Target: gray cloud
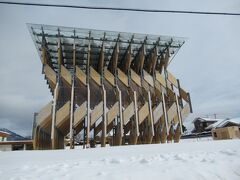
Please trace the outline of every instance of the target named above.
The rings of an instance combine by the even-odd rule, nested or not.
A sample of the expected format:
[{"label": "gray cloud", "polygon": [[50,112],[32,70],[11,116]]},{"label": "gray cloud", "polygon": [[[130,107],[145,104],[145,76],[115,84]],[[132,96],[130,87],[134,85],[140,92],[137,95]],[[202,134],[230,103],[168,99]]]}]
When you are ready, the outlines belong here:
[{"label": "gray cloud", "polygon": [[[218,113],[222,117],[240,116],[239,106],[240,100],[240,93],[239,95],[240,83],[238,80],[240,63],[239,59],[240,25],[239,17],[225,16],[188,15],[170,14],[136,13],[125,12],[101,11],[70,9],[48,8],[14,6],[0,5],[0,52],[1,56],[0,77],[1,86],[0,91],[0,126],[8,128],[25,135],[30,134],[33,117],[33,112],[37,111],[51,100],[51,96],[41,72],[41,64],[38,55],[26,26],[26,23],[35,23],[66,26],[122,31],[187,37],[187,41],[172,62],[169,68],[181,81],[181,85],[191,93],[194,111],[194,114],[190,116],[186,122],[188,124],[196,116]],[[113,1],[95,1],[80,1],[85,5],[90,5],[141,8],[214,11],[224,11],[239,12],[239,1],[235,0],[224,1],[214,0],[205,0],[197,2],[186,0],[180,2],[176,0],[166,1],[159,1],[155,0],[145,1],[140,1],[136,0],[130,1],[125,0]],[[65,3],[65,1],[49,1],[43,2],[54,3]],[[69,5],[77,2],[75,1],[68,1]]]}]

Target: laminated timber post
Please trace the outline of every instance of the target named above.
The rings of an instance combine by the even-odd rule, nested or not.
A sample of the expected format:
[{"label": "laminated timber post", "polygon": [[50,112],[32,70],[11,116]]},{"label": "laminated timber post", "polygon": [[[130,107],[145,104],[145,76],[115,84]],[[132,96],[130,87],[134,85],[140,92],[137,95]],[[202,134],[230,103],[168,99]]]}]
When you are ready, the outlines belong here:
[{"label": "laminated timber post", "polygon": [[[119,33],[116,41],[114,47],[108,67],[109,71],[112,73],[114,77],[112,79],[110,76],[106,78],[110,78],[115,81],[111,82],[111,84],[114,86],[115,92],[117,96],[117,100],[118,104],[117,109],[114,109],[115,113],[117,114],[117,117],[115,119],[115,132],[113,135],[113,145],[116,146],[122,145],[123,131],[123,120],[122,101],[122,93],[119,87],[118,86],[117,69],[119,52],[119,45],[120,35]],[[105,76],[111,75],[109,74],[105,74]],[[116,110],[117,111],[119,112],[116,113]]]},{"label": "laminated timber post", "polygon": [[90,67],[91,45],[91,30],[89,33],[89,40],[87,54],[88,52],[87,57],[87,65],[86,70],[87,74],[86,79],[87,77],[87,122],[83,124],[85,124],[86,132],[86,147],[88,148],[90,145],[89,139],[90,137],[90,128],[91,124],[90,119],[90,110],[91,112],[90,105]]},{"label": "laminated timber post", "polygon": [[[132,119],[130,116],[131,127],[130,132],[129,143],[132,144],[137,144],[138,136],[139,136],[138,111],[137,94],[138,93],[134,90],[132,90],[130,85],[131,77],[130,75],[131,69],[130,67],[132,62],[132,45],[134,37],[135,36],[132,36],[127,49],[125,55],[122,65],[122,69],[125,73],[127,75],[128,87],[128,93],[132,95],[130,96],[134,96],[130,98],[133,100],[133,109],[134,115]],[[125,125],[125,129],[127,129],[126,127]],[[125,112],[124,114],[126,114]],[[131,104],[130,105],[131,107]]]},{"label": "laminated timber post", "polygon": [[164,117],[165,126],[162,127],[161,138],[161,143],[165,143],[167,139],[168,134],[169,136],[169,131],[168,118],[166,105],[165,96],[165,95],[162,91],[162,100],[163,104],[162,102],[163,107]]},{"label": "laminated timber post", "polygon": [[63,142],[61,142],[61,140],[59,136],[62,136],[58,130],[57,131],[56,124],[56,113],[58,109],[59,104],[58,101],[58,97],[60,92],[61,76],[61,66],[63,63],[63,56],[61,42],[60,35],[60,31],[58,28],[58,41],[57,45],[58,49],[57,48],[58,60],[58,66],[59,70],[57,76],[57,84],[54,91],[53,111],[52,116],[52,123],[51,138],[52,146],[51,144],[52,149],[57,149],[62,147],[63,146],[59,144],[65,143]]},{"label": "laminated timber post", "polygon": [[[69,129],[70,133],[70,149],[74,149],[74,137],[73,132],[74,128],[73,130],[74,118],[74,112],[75,100],[74,96],[75,98],[75,79],[76,63],[76,51],[75,40],[74,38],[73,46],[73,70],[72,79],[71,96],[71,101],[70,118],[70,131]],[[75,29],[74,31],[74,36],[75,38]]]},{"label": "laminated timber post", "polygon": [[145,100],[145,104],[140,108],[139,113],[139,125],[141,125],[142,137],[141,136],[142,143],[148,143],[146,144],[152,143],[152,139],[154,135],[154,126],[153,122],[152,105],[152,100],[151,89],[154,88],[154,81],[152,76],[145,71],[146,67],[144,67],[144,66],[146,59],[146,48],[145,44],[147,43],[147,36],[146,36],[138,52],[138,54],[135,59],[135,67],[136,73],[140,74],[141,78],[140,84],[139,84],[142,90],[142,93]]},{"label": "laminated timber post", "polygon": [[105,60],[104,51],[104,42],[106,33],[104,33],[103,42],[102,40],[102,45],[100,53],[99,63],[98,66],[98,70],[101,75],[101,81],[102,91],[103,107],[102,123],[102,127],[101,142],[101,147],[105,147],[106,145],[106,139],[107,129],[107,125],[106,108],[106,92],[103,81],[104,75],[104,69],[103,71],[104,65],[104,58]]},{"label": "laminated timber post", "polygon": [[59,87],[58,81],[54,91],[53,107],[52,108],[52,121],[51,136],[51,145],[52,149],[56,149],[56,111],[57,101],[59,88],[58,85]]},{"label": "laminated timber post", "polygon": [[119,114],[117,120],[120,120],[118,121],[117,121],[116,136],[115,140],[114,141],[114,145],[122,145],[123,131],[123,119],[122,104],[122,96],[121,91],[117,85],[116,90],[117,88],[118,104],[119,104],[118,108]]}]

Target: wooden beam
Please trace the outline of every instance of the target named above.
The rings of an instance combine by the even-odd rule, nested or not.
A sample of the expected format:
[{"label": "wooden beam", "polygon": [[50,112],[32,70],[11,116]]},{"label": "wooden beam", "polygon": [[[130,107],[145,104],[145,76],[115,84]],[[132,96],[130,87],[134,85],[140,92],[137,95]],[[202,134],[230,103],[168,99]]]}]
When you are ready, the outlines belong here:
[{"label": "wooden beam", "polygon": [[122,67],[122,71],[123,71],[127,74],[130,69],[130,67],[132,60],[132,44],[134,36],[133,35],[129,43],[127,50],[126,50],[124,58],[122,62],[121,63]]},{"label": "wooden beam", "polygon": [[82,122],[84,118],[87,114],[87,101],[86,101],[74,111],[74,125],[73,125],[75,129],[81,122]]},{"label": "wooden beam", "polygon": [[106,91],[104,87],[105,86],[102,86],[103,96],[103,108],[102,123],[102,130],[101,143],[101,147],[105,147],[106,145],[106,137],[107,131],[106,133],[107,129],[107,124],[106,109]]},{"label": "wooden beam", "polygon": [[178,88],[178,82],[176,78],[175,78],[173,74],[168,71],[167,72],[167,77],[168,81],[172,84],[177,88]]},{"label": "wooden beam", "polygon": [[145,44],[143,43],[140,49],[136,58],[135,59],[134,64],[135,62],[135,67],[136,73],[139,73],[137,74],[141,73],[142,69],[143,71],[143,67],[145,59],[146,52],[145,48]]},{"label": "wooden beam", "polygon": [[147,70],[149,74],[153,74],[155,73],[156,63],[157,65],[158,53],[158,48],[156,45],[150,55],[149,62]]},{"label": "wooden beam", "polygon": [[43,29],[42,30],[42,41],[41,45],[42,55],[42,59],[41,57],[42,63],[43,65],[47,64],[51,67],[52,67],[52,63],[50,59],[50,55],[49,55],[47,43]]},{"label": "wooden beam", "polygon": [[96,72],[94,68],[90,67],[90,75],[91,79],[93,79],[96,84],[100,86],[102,85],[101,80],[101,76],[97,71]]},{"label": "wooden beam", "polygon": [[65,121],[69,120],[70,116],[70,101],[67,101],[56,113],[56,126],[57,128],[61,128],[61,127],[65,122]]},{"label": "wooden beam", "polygon": [[165,79],[163,75],[158,72],[156,72],[155,75],[156,79],[162,86],[166,88],[167,87]]},{"label": "wooden beam", "polygon": [[125,126],[129,121],[132,116],[133,116],[135,111],[134,110],[134,102],[131,102],[128,106],[123,112],[123,116],[124,124]]},{"label": "wooden beam", "polygon": [[115,76],[109,71],[108,70],[105,66],[104,73],[104,78],[113,86],[115,86],[116,85],[115,80]]},{"label": "wooden beam", "polygon": [[80,82],[84,84],[86,87],[87,83],[87,77],[85,73],[77,66],[76,67],[76,76]]},{"label": "wooden beam", "polygon": [[54,92],[53,106],[52,109],[52,120],[51,135],[51,145],[52,149],[56,149],[56,104],[58,96],[58,89],[59,91],[58,86],[59,86],[57,82]]},{"label": "wooden beam", "polygon": [[163,92],[162,91],[162,96],[163,108],[164,116],[165,124],[167,135],[169,135],[169,131],[168,120],[168,116],[166,108],[165,96]]},{"label": "wooden beam", "polygon": [[102,100],[98,105],[94,107],[95,108],[91,111],[91,115],[89,116],[91,116],[91,120],[90,127],[92,127],[95,123],[103,114],[103,108],[104,110],[103,105],[104,104]]},{"label": "wooden beam", "polygon": [[58,50],[57,48],[58,54],[58,63],[59,65],[64,64],[63,59],[63,54],[61,40],[60,35],[60,31],[58,28],[58,48],[57,46]]},{"label": "wooden beam", "polygon": [[146,119],[149,114],[149,103],[146,101],[144,105],[140,108],[138,113],[139,119],[139,124],[140,124]]},{"label": "wooden beam", "polygon": [[105,60],[104,51],[105,51],[104,44],[105,37],[106,33],[104,31],[104,38],[103,36],[102,46],[100,52],[98,64],[98,71],[102,76],[104,65],[104,58]]},{"label": "wooden beam", "polygon": [[61,71],[60,72],[61,76],[66,84],[70,86],[72,85],[72,76],[70,72],[69,71],[65,66],[61,65]]},{"label": "wooden beam", "polygon": [[57,81],[57,75],[55,71],[47,64],[45,65],[44,66],[44,72],[47,78],[53,85],[55,88]]},{"label": "wooden beam", "polygon": [[118,116],[119,116],[119,102],[117,101],[111,108],[107,113],[107,125],[111,125],[109,124],[112,123],[114,119]]},{"label": "wooden beam", "polygon": [[132,80],[140,87],[141,87],[141,78],[136,72],[131,69],[130,74]]},{"label": "wooden beam", "polygon": [[180,128],[180,133],[183,134],[182,124],[182,120],[181,113],[179,105],[178,96],[179,95],[175,94],[176,98],[177,109],[178,117]]},{"label": "wooden beam", "polygon": [[151,135],[154,136],[154,123],[153,116],[152,105],[151,94],[149,90],[148,92],[148,97],[149,111],[150,124],[151,130]]},{"label": "wooden beam", "polygon": [[[75,69],[76,65],[76,47],[75,38],[74,38],[73,47],[73,66]],[[75,28],[74,30],[74,37],[75,37]]]},{"label": "wooden beam", "polygon": [[153,77],[144,70],[143,71],[143,77],[150,86],[154,87],[154,81]]},{"label": "wooden beam", "polygon": [[130,87],[129,86],[128,76],[123,72],[122,72],[119,68],[117,72],[118,76],[118,78],[126,87]]},{"label": "wooden beam", "polygon": [[109,63],[108,68],[110,71],[111,72],[114,74],[116,73],[118,62],[119,50],[119,46],[120,34],[119,34],[117,39],[115,45],[111,58]]},{"label": "wooden beam", "polygon": [[73,132],[74,116],[74,112],[75,100],[74,102],[75,90],[74,92],[75,88],[75,78],[74,73],[72,77],[72,81],[71,96],[71,101],[70,105],[71,103],[70,112],[70,149],[73,149],[74,147],[74,141]]},{"label": "wooden beam", "polygon": [[154,123],[155,125],[160,119],[163,114],[163,104],[161,101],[155,108],[153,111],[153,115]]},{"label": "wooden beam", "polygon": [[91,109],[90,108],[90,67],[91,45],[91,31],[89,32],[89,36],[88,53],[88,57],[86,70],[87,74],[86,78],[87,84],[87,119],[85,125],[87,127],[83,127],[86,128],[86,147],[88,148],[90,145],[89,138],[90,140],[90,125],[91,127],[90,113]]},{"label": "wooden beam", "polygon": [[117,85],[118,98],[119,106],[119,120],[120,120],[119,124],[120,126],[116,134],[117,134],[116,142],[115,140],[116,145],[121,145],[122,143],[122,139],[124,131],[123,128],[123,117],[122,102],[122,96],[121,91],[118,87]]}]

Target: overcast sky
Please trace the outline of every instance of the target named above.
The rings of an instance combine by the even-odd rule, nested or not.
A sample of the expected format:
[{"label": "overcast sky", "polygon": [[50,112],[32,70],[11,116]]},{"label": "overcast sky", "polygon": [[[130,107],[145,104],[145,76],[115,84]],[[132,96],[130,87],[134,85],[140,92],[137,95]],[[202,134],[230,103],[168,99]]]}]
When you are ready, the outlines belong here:
[{"label": "overcast sky", "polygon": [[[205,15],[173,14],[112,11],[72,9],[5,5],[0,4],[0,91],[0,127],[4,127],[14,131],[22,135],[30,135],[32,127],[33,113],[38,111],[52,99],[51,95],[41,72],[41,63],[33,42],[27,28],[26,23],[33,23],[64,26],[140,33],[186,37],[187,41],[175,57],[168,69],[180,80],[182,86],[191,93],[194,113],[185,122],[188,126],[195,116],[201,116],[212,115],[216,113],[218,118],[235,117],[240,116],[240,60],[239,56],[240,48],[240,16],[213,16]],[[78,1],[74,0],[65,2],[61,1],[44,1],[40,2],[64,4],[88,5],[118,7],[177,10],[232,12],[240,13],[240,0],[205,0],[198,1],[186,0],[151,0],[145,1],[141,0],[104,0]],[[34,2],[39,3],[39,1],[28,1],[26,0],[22,2]]]}]

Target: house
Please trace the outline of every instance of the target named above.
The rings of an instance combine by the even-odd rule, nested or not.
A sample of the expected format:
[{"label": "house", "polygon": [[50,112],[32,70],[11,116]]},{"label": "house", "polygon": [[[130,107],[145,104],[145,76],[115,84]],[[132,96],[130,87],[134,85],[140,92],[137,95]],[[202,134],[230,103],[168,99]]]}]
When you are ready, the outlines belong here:
[{"label": "house", "polygon": [[0,147],[0,151],[11,151],[11,145],[7,145],[1,144],[1,142],[6,142],[7,141],[7,137],[11,136],[10,135],[10,134],[4,131],[0,131]]},{"label": "house", "polygon": [[209,131],[211,130],[213,139],[215,140],[226,139],[231,139],[240,138],[240,118],[233,118],[231,119],[227,119],[220,121],[214,123],[210,125],[205,129]]},{"label": "house", "polygon": [[211,131],[211,129],[209,130],[210,129],[206,129],[206,128],[215,123],[224,120],[222,119],[206,118],[200,117],[196,117],[198,118],[195,118],[193,122],[194,124],[194,130],[193,128],[192,133],[200,133],[208,131]]},{"label": "house", "polygon": [[32,149],[32,140],[27,139],[5,128],[0,128],[0,151],[4,151],[21,150]]},{"label": "house", "polygon": [[0,142],[6,141],[8,139],[6,138],[10,136],[10,134],[8,133],[0,130]]},{"label": "house", "polygon": [[230,127],[219,128],[213,129],[212,132],[212,136],[214,140],[232,139],[235,139],[240,138],[240,131],[238,126],[228,126]]}]

